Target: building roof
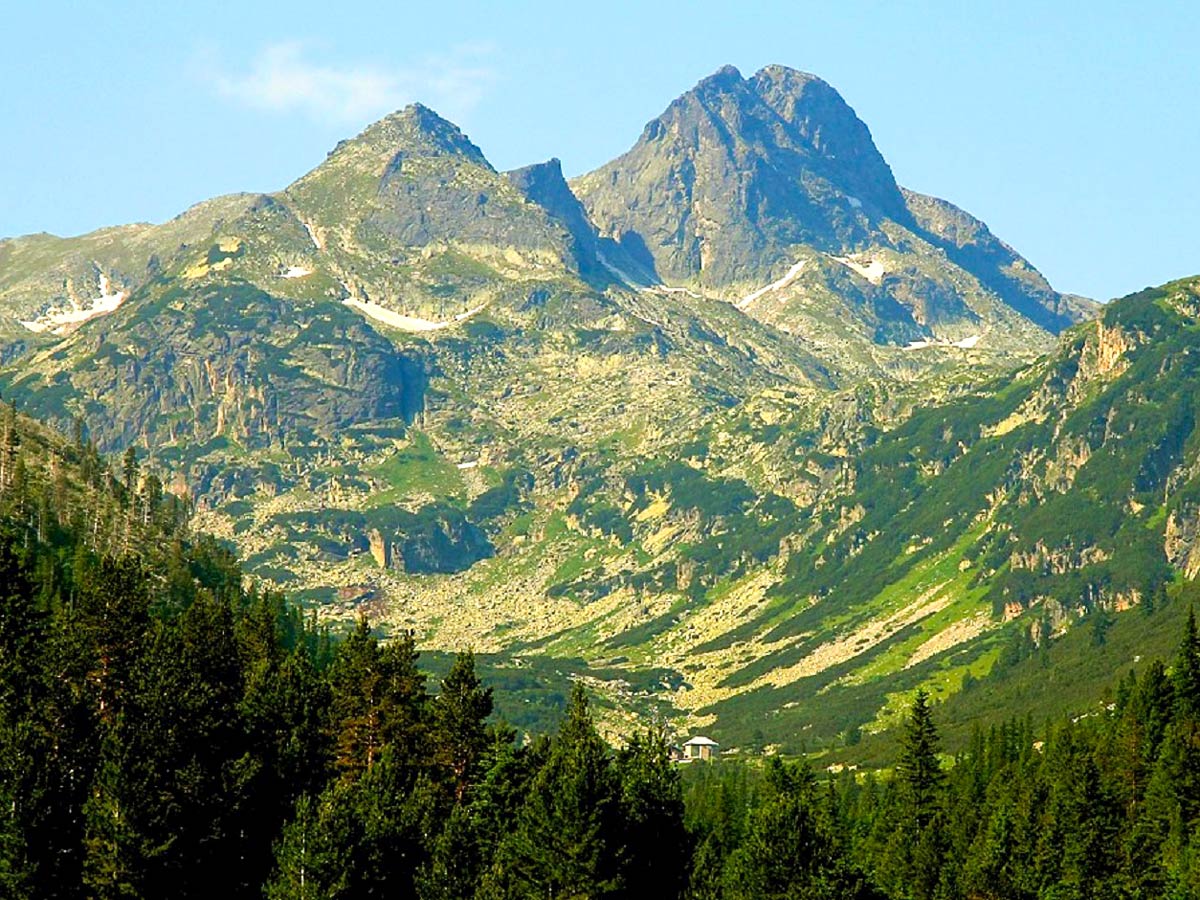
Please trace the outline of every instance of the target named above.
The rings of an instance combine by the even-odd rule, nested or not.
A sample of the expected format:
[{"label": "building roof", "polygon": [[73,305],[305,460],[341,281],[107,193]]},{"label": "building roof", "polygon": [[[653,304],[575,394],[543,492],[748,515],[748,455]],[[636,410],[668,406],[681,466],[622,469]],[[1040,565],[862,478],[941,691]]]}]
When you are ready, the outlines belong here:
[{"label": "building roof", "polygon": [[720,745],[709,738],[702,736],[697,736],[690,739],[683,744],[683,746],[707,746],[716,747]]}]

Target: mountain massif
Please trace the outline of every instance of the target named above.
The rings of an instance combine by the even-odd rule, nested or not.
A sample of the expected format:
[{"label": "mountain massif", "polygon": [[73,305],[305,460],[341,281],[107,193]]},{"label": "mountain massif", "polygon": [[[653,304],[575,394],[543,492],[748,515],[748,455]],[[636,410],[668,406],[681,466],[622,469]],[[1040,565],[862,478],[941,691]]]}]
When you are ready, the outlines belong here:
[{"label": "mountain massif", "polygon": [[670,283],[732,299],[749,314],[787,329],[813,334],[812,295],[822,295],[819,312],[878,340],[960,339],[1011,346],[1039,328],[1055,332],[1079,319],[1080,308],[1054,291],[1035,269],[995,238],[977,221],[944,201],[901,190],[863,123],[834,89],[818,77],[772,65],[746,80],[730,66],[707,78],[650,123],[632,150],[574,183],[597,227],[641,262],[643,268]]},{"label": "mountain massif", "polygon": [[105,452],[133,448],[165,486],[195,505],[193,526],[236,545],[250,573],[335,623],[365,614],[387,634],[410,628],[427,649],[473,648],[499,685],[536,702],[568,676],[593,685],[610,719],[653,711],[682,726],[702,724],[731,747],[763,742],[844,752],[897,721],[919,689],[958,703],[981,678],[1004,679],[1082,618],[1113,623],[1112,648],[1150,628],[1117,611],[1169,604],[1168,592],[1200,569],[1195,421],[1198,283],[1186,280],[1104,306],[1056,292],[1030,263],[957,206],[901,188],[862,121],[828,83],[773,65],[747,79],[727,66],[675,100],[619,159],[568,182],[557,159],[499,173],[460,129],[419,104],[391,115],[334,148],[324,162],[280,192],[215,198],[162,225],[123,226],[69,239],[40,235],[0,241],[0,387],[24,412],[85,433]]}]

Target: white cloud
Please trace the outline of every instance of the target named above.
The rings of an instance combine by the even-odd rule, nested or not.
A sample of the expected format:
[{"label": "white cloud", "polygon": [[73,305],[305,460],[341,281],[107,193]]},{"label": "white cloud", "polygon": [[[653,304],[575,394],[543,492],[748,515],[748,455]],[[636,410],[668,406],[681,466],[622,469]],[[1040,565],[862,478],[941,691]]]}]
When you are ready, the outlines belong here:
[{"label": "white cloud", "polygon": [[353,62],[343,63],[313,60],[310,46],[301,42],[284,42],[266,46],[243,71],[227,71],[223,65],[206,66],[208,80],[221,95],[252,108],[278,113],[303,113],[318,121],[336,124],[364,122],[418,100],[451,118],[468,115],[495,81],[495,72],[489,64],[492,49],[485,45],[460,46],[444,54],[427,55],[414,65],[390,67]]}]

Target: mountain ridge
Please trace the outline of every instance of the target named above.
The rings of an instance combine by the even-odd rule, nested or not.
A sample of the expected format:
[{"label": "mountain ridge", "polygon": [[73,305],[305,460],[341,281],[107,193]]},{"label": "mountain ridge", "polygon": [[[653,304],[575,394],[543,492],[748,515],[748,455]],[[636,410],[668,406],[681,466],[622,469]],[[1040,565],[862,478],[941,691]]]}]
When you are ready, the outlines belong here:
[{"label": "mountain ridge", "polygon": [[[734,67],[725,67],[679,97],[647,125],[631,150],[571,183],[604,235],[614,238],[668,283],[728,297],[775,281],[813,255],[842,262],[873,283],[887,277],[912,315],[909,335],[956,339],[964,334],[936,333],[952,323],[969,324],[973,315],[995,316],[994,299],[1018,314],[1009,329],[1028,319],[1052,333],[1091,314],[1086,305],[1064,302],[1032,266],[982,228],[974,227],[976,254],[921,226],[917,212],[945,202],[901,190],[862,121],[831,86],[815,76],[781,66],[768,66],[746,80]],[[792,293],[828,289],[829,279],[810,266],[794,282]],[[943,297],[940,311],[912,304],[906,293],[931,291]],[[1020,277],[1007,271],[1019,263]]]},{"label": "mountain ridge", "polygon": [[[416,104],[370,125],[281,192],[214,199],[166,227],[118,232],[106,257],[97,238],[0,243],[0,286],[0,305],[25,333],[0,372],[4,396],[63,428],[78,419],[106,452],[134,446],[198,507],[197,527],[238,545],[251,572],[330,621],[368,613],[386,629],[413,629],[424,647],[475,646],[502,666],[530,658],[595,680],[618,711],[645,703],[739,743],[769,697],[782,723],[811,713],[826,744],[847,729],[887,724],[908,683],[984,676],[1004,614],[986,593],[1008,576],[973,584],[975,546],[993,534],[973,519],[945,541],[900,501],[930,473],[878,460],[911,452],[913,429],[943,430],[968,447],[982,440],[966,399],[989,411],[1014,378],[1075,333],[1092,308],[1056,293],[1028,262],[962,209],[900,188],[864,124],[825,81],[781,66],[747,78],[723,69],[674,102],[612,170],[632,171],[643,195],[565,180],[556,159],[500,173],[458,127]],[[707,234],[710,250],[682,250],[615,227],[611,209]],[[100,298],[93,315],[35,333],[19,323],[50,315],[75,283],[73,305]],[[728,280],[668,276],[692,257]],[[835,570],[852,587],[827,604],[825,577]],[[894,524],[911,532],[899,547],[879,536]],[[948,467],[958,459],[955,441],[928,463]],[[1076,558],[1046,542],[1054,566]],[[885,468],[896,477],[860,494]],[[955,494],[956,516],[979,512]],[[640,685],[637,698],[623,695],[622,679]],[[943,410],[970,426],[936,422]],[[832,703],[816,716],[815,690]]]}]

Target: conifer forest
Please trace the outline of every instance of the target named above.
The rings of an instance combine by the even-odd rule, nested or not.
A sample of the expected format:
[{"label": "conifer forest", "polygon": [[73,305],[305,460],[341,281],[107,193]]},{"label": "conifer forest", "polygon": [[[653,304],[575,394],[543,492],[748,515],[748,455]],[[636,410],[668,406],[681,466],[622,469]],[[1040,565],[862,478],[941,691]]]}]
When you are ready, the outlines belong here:
[{"label": "conifer forest", "polygon": [[[976,733],[951,756],[940,745],[936,708],[918,693],[888,767],[832,774],[798,758],[758,755],[683,765],[672,760],[667,734],[652,727],[628,734],[616,747],[600,737],[585,687],[574,687],[555,732],[524,736],[494,717],[492,692],[465,651],[436,683],[424,674],[411,635],[381,643],[365,622],[339,637],[304,620],[283,595],[245,585],[237,560],[216,542],[188,534],[186,508],[140,470],[135,453],[114,467],[78,436],[70,442],[8,411],[3,431],[3,539],[0,551],[0,894],[12,898],[228,897],[296,900],[369,897],[498,898],[981,898],[1191,898],[1200,896],[1200,638],[1190,611],[1173,655],[1118,680],[1102,714],[1051,722],[1011,721]],[[1194,602],[1190,587],[1165,602],[1178,606]]]}]

